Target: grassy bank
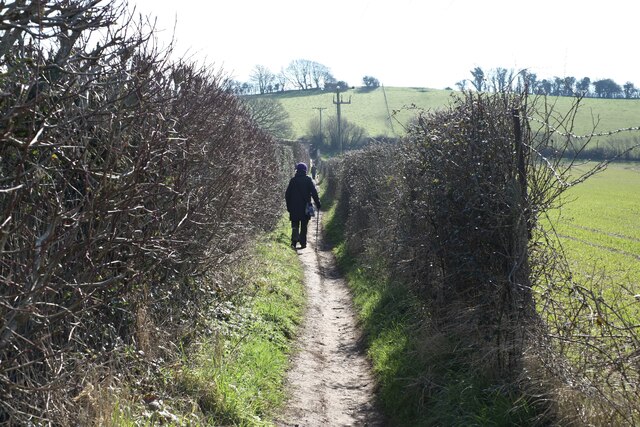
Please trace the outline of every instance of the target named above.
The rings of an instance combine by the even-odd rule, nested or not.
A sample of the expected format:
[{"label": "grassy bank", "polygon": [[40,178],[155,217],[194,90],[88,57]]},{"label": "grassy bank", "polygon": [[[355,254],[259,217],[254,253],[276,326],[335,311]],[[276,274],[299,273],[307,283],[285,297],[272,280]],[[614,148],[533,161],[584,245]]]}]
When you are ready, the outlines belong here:
[{"label": "grassy bank", "polygon": [[[283,220],[278,229],[259,241],[252,257],[234,275],[234,280],[243,281],[242,292],[224,299],[206,312],[203,330],[197,333],[190,346],[184,349],[182,359],[164,371],[164,389],[156,393],[164,402],[163,411],[145,411],[150,426],[160,419],[169,424],[199,426],[222,425],[271,425],[271,419],[285,399],[284,381],[294,338],[303,315],[304,299],[302,269],[294,251],[288,250],[288,226]],[[140,419],[133,416],[131,410],[115,409],[112,425],[140,425]]]},{"label": "grassy bank", "polygon": [[406,287],[392,279],[380,265],[364,264],[347,251],[342,232],[342,223],[336,215],[336,207],[332,206],[325,212],[325,228],[327,237],[334,246],[334,253],[354,295],[354,301],[366,338],[367,352],[373,364],[374,372],[379,385],[378,398],[381,409],[392,425],[432,426],[453,425],[535,425],[536,412],[518,393],[492,386],[491,382],[469,369],[463,362],[464,356],[457,353],[458,343],[430,327],[429,316],[419,298]]}]

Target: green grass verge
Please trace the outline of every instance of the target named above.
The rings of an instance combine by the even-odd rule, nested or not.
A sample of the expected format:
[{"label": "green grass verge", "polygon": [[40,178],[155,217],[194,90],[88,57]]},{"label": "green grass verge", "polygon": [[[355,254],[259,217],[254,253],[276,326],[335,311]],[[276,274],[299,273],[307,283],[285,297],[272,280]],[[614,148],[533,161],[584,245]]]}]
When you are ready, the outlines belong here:
[{"label": "green grass verge", "polygon": [[216,425],[257,426],[272,425],[271,419],[280,408],[286,397],[284,382],[294,339],[302,319],[305,301],[302,268],[295,253],[288,248],[288,223],[283,220],[277,230],[259,241],[252,257],[237,274],[237,278],[246,284],[240,294],[215,304],[208,316],[206,332],[196,339],[197,344],[185,352],[182,363],[172,369],[174,395],[179,393],[181,399],[193,402],[193,412],[198,414],[195,421],[193,416],[178,417],[184,420],[189,419],[188,425]]},{"label": "green grass verge", "polygon": [[479,376],[469,371],[461,361],[465,357],[456,353],[457,344],[448,337],[439,334],[429,327],[429,316],[417,297],[407,287],[393,281],[381,266],[363,264],[346,251],[342,233],[342,224],[336,213],[336,206],[324,201],[324,205],[331,206],[324,214],[326,236],[334,246],[334,251],[340,268],[344,272],[354,296],[354,301],[367,341],[368,355],[372,361],[375,375],[379,385],[378,394],[379,405],[391,425],[432,426],[494,426],[535,425],[536,411],[521,396],[502,387],[497,387]]}]

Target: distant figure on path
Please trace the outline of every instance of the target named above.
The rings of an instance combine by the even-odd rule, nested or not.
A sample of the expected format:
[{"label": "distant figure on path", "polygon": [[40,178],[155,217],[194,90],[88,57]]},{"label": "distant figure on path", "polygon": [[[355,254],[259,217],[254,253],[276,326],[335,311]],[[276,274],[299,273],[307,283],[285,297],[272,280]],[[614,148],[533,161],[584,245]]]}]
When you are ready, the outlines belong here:
[{"label": "distant figure on path", "polygon": [[317,172],[317,168],[315,162],[314,163],[311,168],[312,179],[315,181]]},{"label": "distant figure on path", "polygon": [[295,250],[298,242],[300,243],[300,249],[306,248],[307,238],[307,229],[310,218],[309,212],[307,207],[311,204],[311,197],[315,202],[316,209],[319,211],[321,206],[317,190],[313,181],[307,174],[307,165],[304,163],[297,163],[295,176],[291,178],[285,193],[286,203],[292,225],[291,246]]}]

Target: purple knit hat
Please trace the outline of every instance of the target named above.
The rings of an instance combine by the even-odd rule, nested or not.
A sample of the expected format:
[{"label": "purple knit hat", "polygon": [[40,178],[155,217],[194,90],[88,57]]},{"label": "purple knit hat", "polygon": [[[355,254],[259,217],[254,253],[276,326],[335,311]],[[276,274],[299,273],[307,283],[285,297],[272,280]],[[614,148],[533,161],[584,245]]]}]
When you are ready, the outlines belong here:
[{"label": "purple knit hat", "polygon": [[307,165],[305,163],[301,162],[296,165],[296,170],[298,171],[302,171],[307,172]]}]

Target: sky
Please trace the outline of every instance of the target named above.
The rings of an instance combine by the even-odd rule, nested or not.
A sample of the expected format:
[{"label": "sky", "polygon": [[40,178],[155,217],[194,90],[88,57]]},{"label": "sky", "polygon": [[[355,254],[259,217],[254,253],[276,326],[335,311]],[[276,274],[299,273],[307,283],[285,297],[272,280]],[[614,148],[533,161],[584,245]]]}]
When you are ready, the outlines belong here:
[{"label": "sky", "polygon": [[354,0],[128,0],[137,12],[155,19],[161,42],[175,37],[175,53],[208,65],[234,79],[245,82],[258,64],[277,73],[295,59],[311,60],[327,66],[335,78],[360,87],[363,76],[374,76],[385,86],[442,88],[455,86],[456,82],[471,78],[471,70],[479,66],[485,71],[498,67],[517,70],[526,69],[537,74],[538,79],[570,76],[595,80],[610,78],[620,85],[630,81],[640,88],[640,54],[638,47],[637,23],[640,18],[640,2],[633,0],[612,0],[593,2],[580,0]]}]

